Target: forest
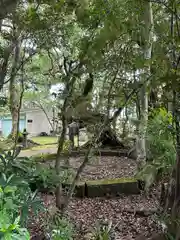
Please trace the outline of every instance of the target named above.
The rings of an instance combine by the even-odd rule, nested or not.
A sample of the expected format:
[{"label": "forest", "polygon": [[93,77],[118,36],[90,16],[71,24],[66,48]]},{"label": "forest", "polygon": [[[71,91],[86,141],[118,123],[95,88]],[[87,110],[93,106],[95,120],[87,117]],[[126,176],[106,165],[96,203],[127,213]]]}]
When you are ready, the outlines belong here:
[{"label": "forest", "polygon": [[[180,0],[7,0],[0,0],[0,118],[3,123],[8,115],[11,119],[11,128],[7,136],[0,135],[0,239],[5,240],[112,240],[180,240]],[[38,136],[30,136],[28,128],[21,129],[21,116],[24,109],[40,109],[44,115],[38,126],[47,125],[47,131],[40,132]],[[70,128],[74,123],[79,129],[71,135]],[[26,124],[35,124],[31,121]]]}]

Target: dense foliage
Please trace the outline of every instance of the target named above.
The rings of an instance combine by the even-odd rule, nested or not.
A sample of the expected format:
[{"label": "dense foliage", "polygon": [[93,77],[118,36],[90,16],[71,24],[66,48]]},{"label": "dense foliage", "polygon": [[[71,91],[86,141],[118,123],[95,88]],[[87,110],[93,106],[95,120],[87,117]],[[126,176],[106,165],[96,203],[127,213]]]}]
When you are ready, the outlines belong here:
[{"label": "dense foliage", "polygon": [[[180,197],[180,136],[180,97],[179,93],[180,85],[180,61],[179,50],[180,28],[180,5],[178,0],[167,1],[99,0],[38,1],[34,0],[24,1],[19,0],[9,1],[0,1],[0,86],[2,90],[0,105],[0,115],[3,119],[9,113],[12,117],[12,128],[9,136],[12,141],[10,151],[1,147],[0,164],[2,176],[0,183],[1,211],[4,220],[0,224],[0,229],[6,240],[11,234],[14,239],[29,239],[29,235],[26,229],[20,229],[26,226],[24,217],[28,217],[28,209],[37,203],[34,193],[30,189],[30,185],[35,182],[35,190],[40,183],[42,187],[56,188],[56,204],[59,209],[58,200],[62,192],[58,191],[66,180],[73,183],[67,197],[65,207],[66,208],[73,193],[76,182],[87,163],[94,147],[98,147],[97,140],[105,128],[113,129],[116,135],[121,131],[123,139],[128,139],[130,134],[136,141],[137,164],[140,171],[138,175],[145,180],[147,189],[154,183],[158,174],[168,175],[170,181],[175,182],[175,193],[174,201],[175,207],[171,209],[173,218],[179,218],[176,202]],[[46,170],[34,163],[18,157],[19,152],[17,148],[18,138],[22,138],[19,128],[20,111],[27,108],[38,108],[42,110],[51,128],[51,133],[60,135],[55,166]],[[73,117],[88,129],[90,141],[84,160],[76,174],[68,169],[69,158],[64,158],[67,169],[61,169],[61,152],[68,154],[71,150],[70,144],[65,141],[67,125]],[[50,227],[53,239],[72,239],[72,233],[62,219],[57,230]],[[107,235],[107,229],[100,231],[99,235]],[[48,117],[48,112],[53,112],[53,117]],[[132,119],[136,124],[133,129],[131,123]],[[124,129],[119,131],[122,126],[118,123],[124,123]],[[28,194],[22,195],[23,190]],[[173,168],[175,173],[171,175]],[[59,215],[59,211],[54,215]]]}]

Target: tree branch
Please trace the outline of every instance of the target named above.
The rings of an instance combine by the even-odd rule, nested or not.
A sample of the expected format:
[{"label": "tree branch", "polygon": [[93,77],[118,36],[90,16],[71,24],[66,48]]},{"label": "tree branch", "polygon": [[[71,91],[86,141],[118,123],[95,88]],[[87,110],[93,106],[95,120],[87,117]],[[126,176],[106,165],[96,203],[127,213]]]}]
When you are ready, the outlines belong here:
[{"label": "tree branch", "polygon": [[174,11],[171,7],[167,6],[169,5],[167,4],[163,1],[159,0],[160,1],[156,0],[150,0],[150,2],[158,4],[160,4],[166,7],[170,13],[172,13],[176,16],[178,20],[180,20],[180,16],[178,15],[176,11]]}]

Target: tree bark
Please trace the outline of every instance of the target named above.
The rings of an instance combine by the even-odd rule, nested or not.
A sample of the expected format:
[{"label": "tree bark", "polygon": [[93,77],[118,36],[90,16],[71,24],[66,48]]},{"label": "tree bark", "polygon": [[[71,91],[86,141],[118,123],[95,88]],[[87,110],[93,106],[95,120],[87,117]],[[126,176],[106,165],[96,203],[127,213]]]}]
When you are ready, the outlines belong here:
[{"label": "tree bark", "polygon": [[[174,126],[176,130],[176,163],[173,174],[172,179],[169,181],[175,184],[171,184],[170,187],[174,189],[174,200],[171,212],[172,221],[174,221],[175,228],[176,228],[175,232],[177,232],[176,240],[177,239],[179,239],[179,222],[178,220],[180,216],[180,95],[179,91],[180,83],[178,78],[174,80],[172,85],[173,93],[173,114]],[[176,17],[174,13],[172,13],[171,16],[171,26],[170,24],[171,38],[172,58],[172,68],[176,75],[177,73],[179,62],[179,58],[176,54],[176,41],[175,43],[176,35],[175,25],[176,23]],[[172,1],[172,9],[175,9],[176,12],[176,7]],[[174,89],[173,86],[177,86]],[[169,193],[168,196],[169,198]]]},{"label": "tree bark", "polygon": [[142,2],[143,14],[143,23],[144,25],[142,29],[142,36],[143,42],[141,47],[143,52],[144,58],[144,68],[142,71],[142,79],[143,85],[140,91],[140,119],[139,126],[138,131],[139,129],[137,140],[137,160],[139,167],[140,168],[141,168],[145,165],[146,161],[146,133],[148,117],[148,100],[147,83],[147,79],[150,74],[150,62],[152,53],[153,29],[153,15],[151,3],[148,1],[144,1]]},{"label": "tree bark", "polygon": [[3,58],[3,61],[1,65],[0,63],[0,90],[2,89],[4,84],[7,73],[8,65],[10,56],[13,50],[14,46],[13,42],[12,44],[10,44],[5,51]]},{"label": "tree bark", "polygon": [[[67,108],[70,103],[69,102],[70,97],[72,96],[74,84],[76,80],[76,77],[74,76],[71,77],[69,73],[67,75],[67,84],[65,89],[64,92],[68,94],[66,96],[65,98],[61,113],[62,117],[62,130],[61,135],[58,142],[58,147],[56,159],[55,166],[55,170],[57,175],[61,174],[60,173],[60,155],[63,149],[63,145],[65,140],[66,131],[67,127],[67,123],[66,114]],[[62,192],[62,184],[60,183],[58,187],[56,189],[56,207],[61,210],[63,208],[64,204]],[[71,79],[68,79],[69,78]]]},{"label": "tree bark", "polygon": [[19,130],[18,121],[19,123],[19,103],[20,105],[19,98],[20,98],[19,93],[19,89],[17,88],[16,75],[16,71],[19,60],[20,54],[20,48],[18,40],[16,42],[14,57],[14,59],[11,71],[9,86],[10,101],[9,106],[12,118],[12,125],[11,134],[12,138],[16,138],[16,136]]},{"label": "tree bark", "polygon": [[123,123],[122,126],[123,124],[122,129],[122,139],[125,139],[127,136],[127,124],[129,119],[128,116],[127,105],[125,108],[125,119],[123,119]]},{"label": "tree bark", "polygon": [[[55,165],[56,174],[59,175],[60,171],[60,155],[63,149],[63,145],[65,140],[66,129],[67,127],[66,120],[64,116],[64,112],[61,114],[63,114],[62,121],[62,130],[60,138],[59,137],[58,148],[57,155]],[[62,200],[62,186],[60,183],[59,185],[56,189],[56,207],[59,209],[61,209],[64,203]]]},{"label": "tree bark", "polygon": [[175,111],[174,115],[175,119],[176,135],[176,158],[175,175],[175,192],[174,201],[172,209],[172,215],[173,219],[175,219],[179,217],[180,211],[180,94],[175,92],[174,91],[175,97]]}]

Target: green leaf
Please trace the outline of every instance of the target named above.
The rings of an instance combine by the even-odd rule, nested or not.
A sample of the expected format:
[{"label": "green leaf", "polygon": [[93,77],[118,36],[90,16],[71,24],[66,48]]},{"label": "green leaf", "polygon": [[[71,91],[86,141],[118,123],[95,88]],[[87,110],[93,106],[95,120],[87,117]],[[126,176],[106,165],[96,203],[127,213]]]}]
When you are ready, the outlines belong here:
[{"label": "green leaf", "polygon": [[14,224],[18,225],[20,221],[20,216],[19,216],[15,219]]},{"label": "green leaf", "polygon": [[6,186],[4,190],[4,193],[12,193],[16,191],[17,189],[17,187],[15,186]]},{"label": "green leaf", "polygon": [[12,236],[11,233],[6,233],[4,236],[3,240],[12,240]]},{"label": "green leaf", "polygon": [[9,231],[12,231],[16,229],[17,227],[17,225],[15,224],[11,224],[8,228]]},{"label": "green leaf", "polygon": [[14,179],[15,175],[16,174],[12,174],[6,181],[8,182],[6,183],[9,183]]},{"label": "green leaf", "polygon": [[9,198],[5,199],[5,201],[4,208],[9,209],[14,209],[15,207],[14,202],[13,204],[13,199]]},{"label": "green leaf", "polygon": [[19,230],[19,234],[17,235],[17,239],[14,235],[13,238],[13,240],[17,240],[15,239],[20,240],[30,240],[30,235],[26,228],[20,228]]},{"label": "green leaf", "polygon": [[11,219],[9,218],[12,217],[8,214],[6,209],[2,209],[4,210],[0,211],[0,231],[2,232],[5,227],[6,230],[11,223]]},{"label": "green leaf", "polygon": [[21,224],[24,226],[26,223],[28,216],[28,207],[29,206],[25,205],[23,207],[22,205],[21,212]]},{"label": "green leaf", "polygon": [[6,175],[3,173],[2,172],[2,177],[5,182],[7,181]]}]

